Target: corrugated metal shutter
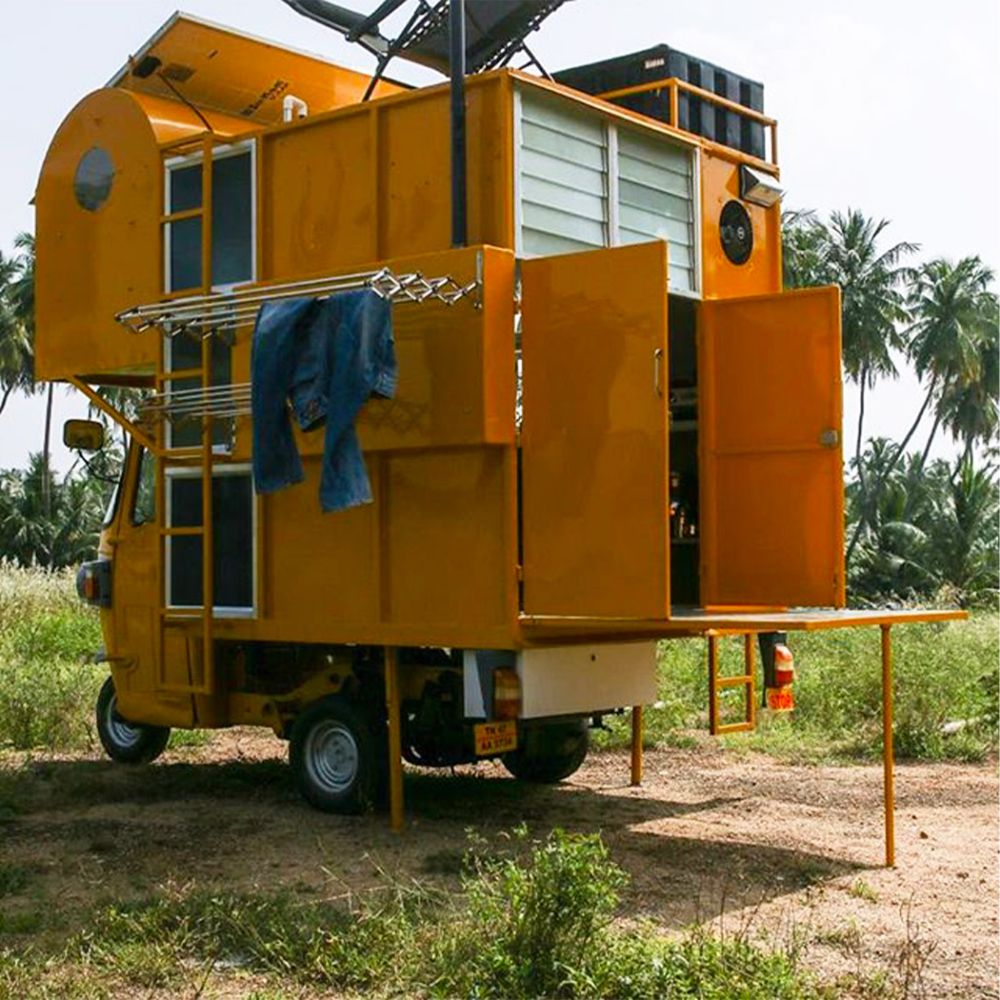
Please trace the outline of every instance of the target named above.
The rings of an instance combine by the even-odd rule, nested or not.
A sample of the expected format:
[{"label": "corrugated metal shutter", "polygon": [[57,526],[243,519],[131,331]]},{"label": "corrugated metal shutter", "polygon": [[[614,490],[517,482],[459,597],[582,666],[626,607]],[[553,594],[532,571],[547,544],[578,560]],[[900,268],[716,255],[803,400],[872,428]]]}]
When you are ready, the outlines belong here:
[{"label": "corrugated metal shutter", "polygon": [[[689,149],[672,141],[605,122],[601,116],[568,100],[522,88],[519,93],[518,203],[519,251],[527,256],[541,256],[665,238],[669,245],[671,291],[696,292],[695,225],[693,158]],[[617,147],[616,164],[608,162]]]}]

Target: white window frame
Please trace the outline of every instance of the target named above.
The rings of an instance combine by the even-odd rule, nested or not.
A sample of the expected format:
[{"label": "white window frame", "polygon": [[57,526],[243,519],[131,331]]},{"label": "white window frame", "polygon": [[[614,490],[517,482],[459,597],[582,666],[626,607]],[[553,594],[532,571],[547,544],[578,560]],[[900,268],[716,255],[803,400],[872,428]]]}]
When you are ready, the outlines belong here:
[{"label": "white window frame", "polygon": [[[258,213],[257,142],[255,138],[213,147],[213,161],[250,152],[251,249],[251,276],[239,282],[213,285],[212,292],[227,292],[236,287],[257,281],[259,262],[257,258]],[[163,190],[164,214],[169,216],[172,211],[170,200],[170,175],[173,170],[203,163],[203,153],[199,152],[167,159],[164,163],[164,186]],[[172,275],[170,270],[172,224],[168,223],[163,226],[163,287],[165,293],[170,293]],[[211,205],[206,206],[202,198],[202,211],[211,211]]]},{"label": "white window frame", "polygon": [[[227,463],[212,467],[212,476],[245,475],[250,478],[251,502],[251,539],[252,606],[246,607],[212,606],[213,618],[256,619],[259,613],[259,550],[258,546],[260,507],[259,498],[253,486],[251,465],[247,463]],[[177,478],[202,479],[201,466],[179,466],[164,469],[165,481],[165,506],[164,523],[166,527],[172,527],[172,503],[171,480]],[[173,537],[168,534],[165,538],[164,580],[166,605],[169,610],[198,610],[203,605],[180,605],[171,603],[172,585],[172,551]],[[202,541],[202,559],[206,557],[203,534]],[[205,520],[203,511],[203,528]]]},{"label": "white window frame", "polygon": [[[251,276],[239,282],[213,285],[212,292],[226,293],[236,287],[256,282],[258,274],[258,186],[257,167],[258,145],[255,138],[213,147],[213,161],[250,153],[251,248]],[[170,173],[176,169],[198,165],[203,162],[203,153],[199,152],[167,159],[164,165],[164,215],[171,215],[170,192]],[[163,265],[164,291],[169,294],[171,285],[171,240],[172,223],[163,226]],[[164,370],[173,371],[173,338],[166,338],[164,345]],[[213,452],[222,455],[229,454],[231,449],[224,444],[213,445]],[[168,423],[166,430],[166,447],[173,447],[172,426]],[[211,206],[206,206],[202,198],[202,211],[211,210]]]}]

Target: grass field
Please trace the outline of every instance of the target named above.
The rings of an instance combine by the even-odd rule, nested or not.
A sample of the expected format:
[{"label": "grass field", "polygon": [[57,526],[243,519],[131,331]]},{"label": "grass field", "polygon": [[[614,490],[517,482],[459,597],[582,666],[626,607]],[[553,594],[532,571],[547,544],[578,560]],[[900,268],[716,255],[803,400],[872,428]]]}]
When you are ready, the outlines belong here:
[{"label": "grass field", "polygon": [[770,1000],[819,1000],[836,996],[800,964],[795,946],[766,950],[739,933],[721,939],[697,929],[669,940],[648,923],[623,924],[615,918],[627,876],[611,859],[599,836],[555,832],[536,842],[518,827],[501,852],[473,840],[465,856],[460,893],[447,893],[429,883],[385,881],[361,900],[316,901],[287,890],[219,892],[170,888],[142,900],[96,906],[84,929],[68,935],[58,947],[3,948],[4,928],[0,928],[0,997],[34,998],[201,995],[208,981],[227,980],[225,994],[258,1000],[331,995],[494,998],[607,997],[637,1000],[766,997]]},{"label": "grass field", "polygon": [[[238,996],[267,1000],[343,995],[503,997],[768,998],[913,997],[892,963],[873,974],[823,983],[803,962],[795,932],[766,938],[702,928],[672,933],[621,913],[627,878],[598,835],[552,832],[533,840],[523,828],[492,830],[489,841],[475,837],[451,852],[462,860],[460,881],[447,892],[431,877],[387,877],[364,897],[328,898],[263,873],[260,884],[234,886],[129,877],[127,888],[105,893],[97,881],[84,898],[54,906],[41,873],[61,862],[43,853],[32,863],[4,855],[4,828],[21,833],[61,795],[69,809],[112,800],[103,770],[92,770],[99,751],[90,716],[105,669],[87,661],[102,642],[97,616],[75,598],[71,576],[0,567],[0,752],[0,812],[0,998]],[[979,614],[971,622],[897,630],[897,749],[904,758],[978,760],[993,752],[997,726],[997,614]],[[853,762],[877,756],[881,729],[877,629],[796,637],[798,711],[792,716],[764,722],[756,735],[728,739],[726,747],[764,749],[795,760]],[[660,648],[660,705],[648,712],[648,741],[670,747],[706,738],[704,644],[678,640]],[[177,782],[150,786],[145,798],[130,784],[130,808],[154,807],[155,787],[210,803],[218,794],[216,768],[176,765]],[[88,850],[96,865],[129,851],[95,816]],[[38,751],[86,752],[79,780],[48,764]],[[245,768],[248,778],[228,793],[252,796],[260,783],[283,765]],[[597,746],[622,744],[627,738],[626,719],[612,719]],[[738,672],[741,652],[737,641],[724,644],[724,670]],[[202,734],[174,733],[175,744],[204,741]],[[941,727],[956,720],[966,723],[948,736]]]},{"label": "grass field", "polygon": [[[70,575],[0,568],[0,573],[0,747],[78,749],[96,746],[90,715],[105,669],[85,662],[102,643],[96,612],[78,603]],[[896,690],[896,751],[900,759],[980,760],[994,751],[997,742],[999,617],[996,613],[978,612],[967,622],[907,626],[894,630]],[[757,734],[727,738],[727,747],[764,750],[792,760],[844,762],[875,759],[881,751],[881,701],[878,628],[791,635],[797,666],[795,714],[762,720]],[[707,727],[707,691],[704,641],[678,640],[661,644],[659,704],[647,713],[647,741],[653,745],[685,745]],[[729,673],[741,673],[742,653],[739,639],[722,643],[722,670]],[[610,719],[608,732],[597,734],[597,746],[623,745],[627,738],[627,720]],[[197,735],[174,733],[175,743],[198,741]]]}]

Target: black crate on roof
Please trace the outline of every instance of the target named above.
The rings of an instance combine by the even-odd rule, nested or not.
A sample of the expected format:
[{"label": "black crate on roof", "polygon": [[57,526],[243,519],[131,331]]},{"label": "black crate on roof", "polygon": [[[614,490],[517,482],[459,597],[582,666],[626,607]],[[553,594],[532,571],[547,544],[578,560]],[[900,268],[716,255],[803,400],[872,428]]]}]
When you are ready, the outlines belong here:
[{"label": "black crate on roof", "polygon": [[[557,82],[589,94],[598,94],[674,77],[690,83],[756,111],[763,112],[763,85],[672,48],[664,43],[643,51],[558,72],[553,75]],[[721,108],[681,91],[678,103],[678,127],[763,159],[765,154],[764,127],[735,112]],[[664,88],[612,99],[616,103],[658,120],[670,123],[669,91]]]}]

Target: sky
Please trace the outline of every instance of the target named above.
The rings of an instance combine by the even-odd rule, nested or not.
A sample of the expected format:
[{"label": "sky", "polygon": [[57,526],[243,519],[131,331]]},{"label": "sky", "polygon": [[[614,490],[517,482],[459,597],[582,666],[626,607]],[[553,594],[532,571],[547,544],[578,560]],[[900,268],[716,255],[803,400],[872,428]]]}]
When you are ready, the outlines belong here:
[{"label": "sky", "polygon": [[[851,206],[892,221],[887,238],[920,243],[918,259],[979,254],[995,271],[1000,265],[1000,5],[994,0],[849,0],[809,4],[798,0],[698,0],[571,0],[530,39],[532,49],[549,71],[633,52],[663,42],[765,84],[765,110],[779,120],[779,148],[786,208],[811,208],[822,214]],[[176,9],[176,0],[53,0],[4,5],[0,57],[0,87],[8,96],[0,108],[0,250],[8,251],[16,232],[34,228],[30,202],[44,153],[61,120],[81,97],[102,85]],[[188,13],[320,55],[342,65],[369,71],[373,61],[364,51],[294,12],[278,0],[182,0]],[[869,400],[866,433],[902,438],[917,412],[923,395],[913,375],[879,384]],[[29,452],[41,448],[44,398],[13,397],[0,418],[0,469],[24,464]],[[84,400],[59,386],[55,396],[55,428],[67,417],[86,415]],[[857,391],[845,388],[845,441],[852,441],[857,415]],[[412,83],[428,82],[437,76],[396,61],[391,74]],[[956,449],[942,434],[931,454],[949,457]],[[55,455],[56,468],[68,469],[73,457],[58,446]],[[345,5],[369,12],[376,0],[343,0]]]}]

